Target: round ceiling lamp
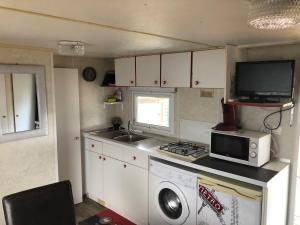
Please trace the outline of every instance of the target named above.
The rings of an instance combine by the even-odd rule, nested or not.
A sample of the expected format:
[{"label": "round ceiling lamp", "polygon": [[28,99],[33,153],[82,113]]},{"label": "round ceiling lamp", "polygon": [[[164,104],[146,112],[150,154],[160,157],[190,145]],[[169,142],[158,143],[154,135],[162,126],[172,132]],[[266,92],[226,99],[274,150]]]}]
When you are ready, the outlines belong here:
[{"label": "round ceiling lamp", "polygon": [[258,29],[263,29],[272,30],[283,29],[288,28],[294,26],[300,22],[300,0],[249,0],[250,4],[248,19],[248,23],[252,26]]}]

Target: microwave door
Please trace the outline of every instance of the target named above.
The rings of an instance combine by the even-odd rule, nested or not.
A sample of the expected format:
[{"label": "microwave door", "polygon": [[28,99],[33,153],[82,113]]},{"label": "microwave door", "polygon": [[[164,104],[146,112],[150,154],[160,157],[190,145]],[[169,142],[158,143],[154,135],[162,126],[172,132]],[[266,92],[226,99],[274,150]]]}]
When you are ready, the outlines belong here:
[{"label": "microwave door", "polygon": [[235,136],[231,136],[222,134],[213,133],[211,137],[212,138],[211,143],[211,153],[218,155],[223,156],[229,159],[231,159],[230,158],[249,162],[248,161],[249,159],[249,142],[250,142],[249,138]]}]

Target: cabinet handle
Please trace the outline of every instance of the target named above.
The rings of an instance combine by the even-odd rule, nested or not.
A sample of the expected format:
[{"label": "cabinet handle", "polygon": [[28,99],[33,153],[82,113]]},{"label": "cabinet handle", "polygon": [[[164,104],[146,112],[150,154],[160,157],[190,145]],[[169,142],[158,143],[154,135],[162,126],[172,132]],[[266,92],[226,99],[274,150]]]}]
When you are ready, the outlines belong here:
[{"label": "cabinet handle", "polygon": [[103,158],[104,162],[106,159],[104,156]]},{"label": "cabinet handle", "polygon": [[163,81],[164,86],[167,82],[165,81]]},{"label": "cabinet handle", "polygon": [[73,138],[76,140],[77,140],[81,139],[78,137]]},{"label": "cabinet handle", "polygon": [[20,117],[19,116],[17,113],[16,117]]},{"label": "cabinet handle", "polygon": [[102,158],[102,156],[99,156],[100,161]]},{"label": "cabinet handle", "polygon": [[194,81],[195,85],[199,85],[199,81],[195,81],[195,83]]},{"label": "cabinet handle", "polygon": [[125,168],[128,166],[125,164],[122,166]]},{"label": "cabinet handle", "polygon": [[133,160],[136,160],[136,156],[133,156]]},{"label": "cabinet handle", "polygon": [[134,82],[132,79],[130,83],[133,84]]},{"label": "cabinet handle", "polygon": [[154,84],[158,84],[158,81],[156,80],[155,79]]},{"label": "cabinet handle", "polygon": [[5,119],[7,117],[4,115],[1,117]]},{"label": "cabinet handle", "polygon": [[93,144],[90,146],[93,148],[96,146]]}]

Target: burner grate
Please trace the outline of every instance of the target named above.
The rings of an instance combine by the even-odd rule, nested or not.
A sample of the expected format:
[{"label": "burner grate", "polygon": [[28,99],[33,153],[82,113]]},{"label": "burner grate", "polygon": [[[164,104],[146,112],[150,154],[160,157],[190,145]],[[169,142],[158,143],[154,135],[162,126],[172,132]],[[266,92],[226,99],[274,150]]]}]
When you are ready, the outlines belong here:
[{"label": "burner grate", "polygon": [[191,156],[197,158],[205,154],[206,156],[207,152],[207,146],[197,144],[189,142],[174,142],[170,143],[163,145],[160,146],[160,150],[161,150],[177,154],[184,156]]}]

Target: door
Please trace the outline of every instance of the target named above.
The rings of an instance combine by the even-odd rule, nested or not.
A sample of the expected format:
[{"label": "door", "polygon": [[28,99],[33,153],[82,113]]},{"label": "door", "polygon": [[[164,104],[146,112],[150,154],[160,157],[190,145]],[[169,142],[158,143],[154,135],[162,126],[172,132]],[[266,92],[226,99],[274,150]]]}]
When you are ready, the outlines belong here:
[{"label": "door", "polygon": [[[178,186],[170,182],[166,181],[160,183],[156,190],[155,197],[156,208],[157,208],[160,215],[163,220],[170,224],[175,225],[181,225],[185,223],[185,222],[188,218],[190,214],[190,211],[186,198],[183,191],[178,188]],[[196,209],[191,209],[191,210],[195,210]]]},{"label": "door", "polygon": [[148,170],[140,168],[136,166],[126,163],[124,163],[122,173],[122,194],[123,209],[124,215],[131,219],[138,224],[148,224]]},{"label": "door", "polygon": [[82,181],[81,158],[80,128],[79,98],[79,91],[78,70],[75,69],[54,68],[55,93],[56,117],[57,136],[58,160],[59,180],[71,180],[72,188],[75,204],[81,202],[82,202]]},{"label": "door", "polygon": [[115,59],[115,74],[116,86],[135,86],[135,57],[130,57],[128,58],[123,58]]},{"label": "door", "polygon": [[226,72],[226,49],[216,49],[218,50],[198,51],[193,53],[193,65],[192,86],[194,88],[225,88]]},{"label": "door", "polygon": [[122,209],[123,207],[123,203],[122,199],[123,197],[121,193],[122,189],[124,188],[122,182],[123,163],[121,161],[105,156],[104,155],[103,161],[104,161],[103,165],[104,171],[104,183],[103,181],[104,189],[104,197],[106,205],[107,206],[112,209],[118,212],[123,210]]},{"label": "door", "polygon": [[86,157],[85,161],[86,169],[86,187],[89,198],[93,199],[95,201],[100,203],[104,200],[103,197],[103,156],[97,153],[87,150],[86,151]]},{"label": "door", "polygon": [[160,87],[160,55],[151,55],[149,56],[144,56],[136,57],[136,85],[139,86]]},{"label": "door", "polygon": [[164,87],[190,87],[191,77],[191,52],[186,52],[184,53],[166,54],[162,55],[161,68],[162,72],[161,73],[161,78],[162,82],[161,86]]},{"label": "door", "polygon": [[12,74],[13,98],[14,109],[15,123],[15,132],[19,132],[31,130],[34,130],[36,125],[35,123],[37,114],[37,104],[36,87],[35,74]]}]

